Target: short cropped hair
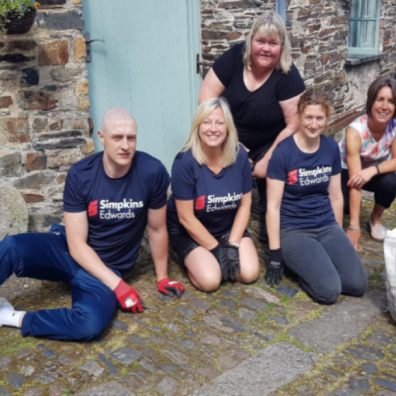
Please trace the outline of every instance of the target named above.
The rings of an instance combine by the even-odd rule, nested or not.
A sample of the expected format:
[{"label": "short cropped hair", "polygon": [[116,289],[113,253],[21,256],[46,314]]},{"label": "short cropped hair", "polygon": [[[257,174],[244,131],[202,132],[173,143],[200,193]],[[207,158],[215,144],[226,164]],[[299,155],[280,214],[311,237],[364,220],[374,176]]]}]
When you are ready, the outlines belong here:
[{"label": "short cropped hair", "polygon": [[279,38],[282,44],[281,55],[279,63],[277,67],[286,75],[290,69],[292,64],[291,47],[286,28],[282,18],[276,13],[272,12],[268,12],[268,13],[257,18],[254,22],[246,38],[243,59],[244,66],[249,70],[251,66],[251,45],[252,39],[257,33],[260,34]]},{"label": "short cropped hair", "polygon": [[206,164],[206,159],[201,144],[199,133],[199,128],[203,121],[212,114],[215,109],[219,108],[223,111],[226,129],[227,129],[227,136],[222,148],[223,150],[223,155],[220,166],[225,167],[229,166],[235,162],[239,148],[237,131],[234,123],[233,118],[226,99],[220,97],[218,98],[212,98],[202,102],[198,107],[192,123],[192,125],[188,139],[181,151],[186,151],[191,149],[193,156],[200,165]]},{"label": "short cropped hair", "polygon": [[[378,78],[371,83],[368,89],[367,95],[366,108],[366,113],[370,118],[372,108],[380,90],[384,87],[388,87],[392,90],[393,101],[396,105],[396,80],[388,76],[384,76]],[[393,115],[393,119],[395,117],[396,109]]]},{"label": "short cropped hair", "polygon": [[323,109],[325,113],[328,121],[330,117],[332,112],[332,107],[329,100],[327,96],[324,92],[311,88],[305,91],[301,96],[298,103],[297,110],[299,115],[301,115],[306,107],[310,105],[320,105]]}]

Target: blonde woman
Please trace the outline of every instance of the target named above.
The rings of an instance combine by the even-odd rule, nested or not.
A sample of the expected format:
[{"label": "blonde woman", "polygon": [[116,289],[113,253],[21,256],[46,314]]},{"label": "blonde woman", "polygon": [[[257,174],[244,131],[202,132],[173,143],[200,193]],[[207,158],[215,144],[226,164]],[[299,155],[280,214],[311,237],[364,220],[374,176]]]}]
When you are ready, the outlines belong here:
[{"label": "blonde woman", "polygon": [[251,283],[257,279],[259,272],[259,263],[256,249],[247,231],[251,206],[251,190],[252,186],[250,166],[246,151],[239,145],[236,131],[230,111],[224,98],[214,98],[201,103],[196,113],[187,143],[174,160],[171,177],[172,195],[168,202],[168,228],[171,244],[185,264],[189,277],[194,286],[203,291],[209,292],[217,289],[223,280]]}]

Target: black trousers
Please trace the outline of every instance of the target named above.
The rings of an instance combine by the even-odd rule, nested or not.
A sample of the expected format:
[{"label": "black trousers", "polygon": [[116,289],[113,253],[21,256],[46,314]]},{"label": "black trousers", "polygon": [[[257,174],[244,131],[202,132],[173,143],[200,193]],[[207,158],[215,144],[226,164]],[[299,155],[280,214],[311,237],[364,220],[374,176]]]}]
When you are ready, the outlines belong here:
[{"label": "black trousers", "polygon": [[[395,172],[390,172],[373,177],[370,181],[363,186],[363,189],[374,193],[374,199],[375,203],[385,208],[389,208],[394,200],[396,195],[396,176]],[[349,178],[348,171],[343,169],[341,174],[342,184],[342,190],[344,198],[344,213],[349,213],[349,189],[347,185],[347,182]]]}]

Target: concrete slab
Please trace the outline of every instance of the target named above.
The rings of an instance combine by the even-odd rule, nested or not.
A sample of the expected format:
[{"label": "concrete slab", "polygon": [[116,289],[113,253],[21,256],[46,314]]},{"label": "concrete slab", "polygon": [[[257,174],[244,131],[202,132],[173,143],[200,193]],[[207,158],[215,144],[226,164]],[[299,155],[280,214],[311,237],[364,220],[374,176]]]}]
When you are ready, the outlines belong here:
[{"label": "concrete slab", "polygon": [[222,374],[218,377],[209,385],[202,387],[193,394],[195,396],[236,396],[257,395],[264,396],[269,394],[281,386],[286,384],[294,379],[299,375],[306,372],[313,366],[315,359],[315,354],[304,352],[292,345],[284,343],[278,343],[262,350],[259,354],[246,360],[241,364]]},{"label": "concrete slab", "polygon": [[120,384],[116,382],[109,382],[99,386],[93,387],[78,393],[74,396],[93,396],[91,395],[100,396],[134,396],[134,394],[126,388]]},{"label": "concrete slab", "polygon": [[310,321],[290,330],[288,334],[305,344],[319,352],[324,353],[333,351],[337,346],[346,342],[360,333],[382,313],[381,307],[382,301],[385,297],[384,292],[377,291],[373,291],[358,299],[349,298],[326,308],[323,314],[317,319]]}]

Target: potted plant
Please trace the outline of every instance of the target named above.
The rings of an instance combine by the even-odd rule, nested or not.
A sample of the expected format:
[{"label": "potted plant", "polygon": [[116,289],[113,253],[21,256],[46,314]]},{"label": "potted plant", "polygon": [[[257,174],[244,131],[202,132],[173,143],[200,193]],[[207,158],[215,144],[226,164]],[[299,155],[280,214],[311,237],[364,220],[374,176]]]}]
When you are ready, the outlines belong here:
[{"label": "potted plant", "polygon": [[32,26],[35,19],[36,11],[40,4],[38,2],[30,0],[0,0],[0,23],[1,29],[6,31],[6,33],[11,34],[20,34],[28,32]]}]

